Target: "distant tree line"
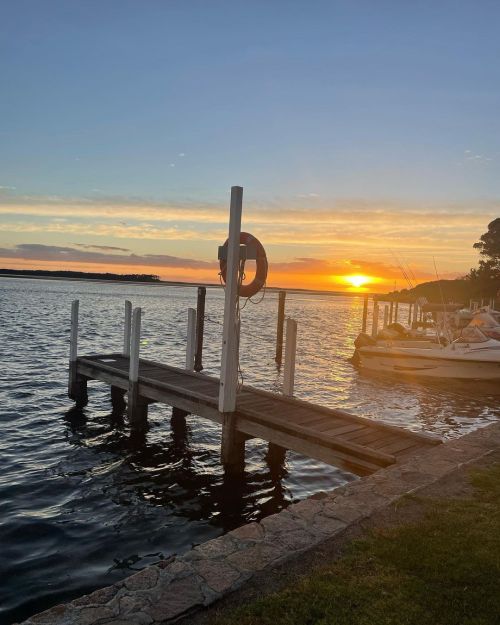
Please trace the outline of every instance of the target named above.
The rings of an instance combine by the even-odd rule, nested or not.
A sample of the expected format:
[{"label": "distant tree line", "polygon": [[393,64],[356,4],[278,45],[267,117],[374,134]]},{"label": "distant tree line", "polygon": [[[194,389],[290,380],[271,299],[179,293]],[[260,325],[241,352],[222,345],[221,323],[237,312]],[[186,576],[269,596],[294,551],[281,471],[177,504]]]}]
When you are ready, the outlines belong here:
[{"label": "distant tree line", "polygon": [[103,280],[114,281],[158,282],[160,281],[160,276],[152,274],[125,274],[103,273],[99,273],[76,271],[71,271],[57,270],[53,271],[47,270],[28,270],[6,269],[0,269],[0,275],[19,275],[39,277],[51,277],[58,278]]}]

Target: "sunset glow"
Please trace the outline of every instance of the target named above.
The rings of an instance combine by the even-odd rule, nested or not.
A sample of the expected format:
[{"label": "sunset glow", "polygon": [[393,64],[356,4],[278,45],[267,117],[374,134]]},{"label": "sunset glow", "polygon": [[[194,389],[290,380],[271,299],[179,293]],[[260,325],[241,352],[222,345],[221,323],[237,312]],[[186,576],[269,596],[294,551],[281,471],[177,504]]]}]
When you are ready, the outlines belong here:
[{"label": "sunset glow", "polygon": [[357,288],[361,287],[370,281],[370,277],[359,274],[355,274],[357,275],[346,276],[345,278],[346,282],[353,286]]}]

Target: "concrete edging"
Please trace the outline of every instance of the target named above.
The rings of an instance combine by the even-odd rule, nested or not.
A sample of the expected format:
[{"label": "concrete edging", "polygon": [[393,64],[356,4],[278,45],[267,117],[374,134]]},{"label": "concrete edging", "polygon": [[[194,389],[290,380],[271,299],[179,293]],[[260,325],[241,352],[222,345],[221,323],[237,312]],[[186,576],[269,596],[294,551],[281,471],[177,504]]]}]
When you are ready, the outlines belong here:
[{"label": "concrete edging", "polygon": [[150,566],[111,586],[100,589],[66,604],[61,604],[27,619],[22,625],[151,625],[173,622],[237,589],[257,572],[281,563],[302,553],[339,534],[349,526],[388,506],[405,495],[413,493],[430,485],[448,474],[489,454],[500,446],[500,423],[493,424],[459,438],[421,452],[403,464],[392,466],[327,493],[321,493],[290,506],[281,512],[265,518],[259,523],[253,522],[200,545],[183,555],[170,558],[156,565]]}]

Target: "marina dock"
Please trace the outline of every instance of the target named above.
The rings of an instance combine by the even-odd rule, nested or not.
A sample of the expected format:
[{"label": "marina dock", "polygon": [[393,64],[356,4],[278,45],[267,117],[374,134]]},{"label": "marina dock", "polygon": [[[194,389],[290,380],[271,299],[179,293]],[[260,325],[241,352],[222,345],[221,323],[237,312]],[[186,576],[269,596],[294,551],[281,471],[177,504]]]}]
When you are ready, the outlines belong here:
[{"label": "marina dock", "polygon": [[[241,387],[237,395],[235,412],[228,415],[218,411],[219,378],[197,373],[144,359],[139,359],[136,409],[131,418],[136,427],[144,427],[147,419],[147,405],[156,401],[173,406],[173,418],[183,418],[189,412],[222,425],[222,454],[224,465],[234,469],[244,466],[245,440],[256,437],[269,442],[271,452],[277,453],[289,449],[332,465],[339,466],[359,475],[367,475],[381,468],[403,461],[423,448],[439,444],[440,440],[427,434],[417,433],[297,399],[245,386]],[[87,380],[99,380],[110,385],[113,402],[119,406],[129,388],[130,357],[116,354],[84,356],[77,359],[75,373],[77,377],[80,397],[86,398]]]}]

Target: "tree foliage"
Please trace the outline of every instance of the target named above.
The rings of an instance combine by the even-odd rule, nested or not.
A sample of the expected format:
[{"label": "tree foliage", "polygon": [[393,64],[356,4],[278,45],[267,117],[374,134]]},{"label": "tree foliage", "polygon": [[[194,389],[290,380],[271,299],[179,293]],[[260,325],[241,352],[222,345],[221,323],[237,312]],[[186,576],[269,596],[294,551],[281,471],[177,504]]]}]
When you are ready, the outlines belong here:
[{"label": "tree foliage", "polygon": [[472,246],[479,250],[482,257],[484,258],[479,261],[479,265],[477,269],[471,269],[468,278],[472,280],[476,280],[485,283],[498,281],[500,278],[500,218],[497,218],[488,225],[488,231],[481,236],[479,241]]}]

